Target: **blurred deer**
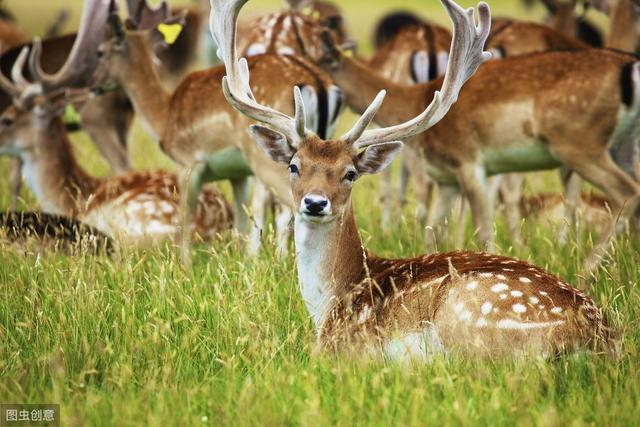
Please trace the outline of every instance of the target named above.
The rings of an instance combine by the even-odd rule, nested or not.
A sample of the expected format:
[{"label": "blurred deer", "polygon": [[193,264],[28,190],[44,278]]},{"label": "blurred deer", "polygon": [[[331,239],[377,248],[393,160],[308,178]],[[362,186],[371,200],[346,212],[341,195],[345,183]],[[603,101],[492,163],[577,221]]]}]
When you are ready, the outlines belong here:
[{"label": "blurred deer", "polygon": [[[0,74],[0,86],[13,97],[13,104],[0,115],[0,154],[19,157],[27,183],[44,212],[79,219],[105,233],[131,245],[145,245],[167,239],[177,239],[181,224],[178,206],[180,192],[176,176],[162,171],[152,172],[132,172],[109,178],[97,178],[87,173],[76,160],[61,117],[67,102],[82,102],[89,92],[80,86],[90,84],[86,76],[91,76],[96,62],[93,58],[96,44],[101,38],[94,26],[101,15],[100,0],[85,3],[84,19],[70,55],[61,70],[53,76],[45,73],[40,66],[41,44],[36,40],[29,56],[29,65],[34,81],[29,81],[21,74],[29,52],[25,47],[14,64],[11,74],[12,81]],[[189,230],[208,240],[232,225],[232,211],[222,195],[217,191],[210,189],[201,194],[196,215]]]},{"label": "blurred deer", "polygon": [[[116,14],[112,14],[106,37],[99,50],[105,79],[119,84],[129,96],[136,112],[149,132],[160,144],[161,149],[185,170],[189,182],[187,192],[187,219],[193,211],[195,198],[204,182],[228,179],[232,181],[238,230],[246,231],[247,220],[244,210],[247,200],[245,181],[253,173],[273,193],[284,207],[278,218],[279,227],[278,246],[280,252],[286,252],[286,230],[292,205],[286,172],[273,165],[255,145],[246,130],[247,119],[235,111],[225,102],[220,83],[225,67],[215,67],[187,75],[171,94],[164,89],[154,68],[149,29],[163,22],[170,26],[176,22],[162,10],[162,5],[154,9],[143,1],[138,14],[130,17],[124,25]],[[321,133],[335,125],[340,103],[328,97],[337,91],[331,81],[313,65],[296,57],[265,54],[249,58],[254,74],[253,88],[260,101],[287,110],[293,107],[292,95],[283,93],[279,88],[299,84],[308,95],[308,119]],[[256,252],[259,246],[259,241],[252,241],[251,251]]]}]

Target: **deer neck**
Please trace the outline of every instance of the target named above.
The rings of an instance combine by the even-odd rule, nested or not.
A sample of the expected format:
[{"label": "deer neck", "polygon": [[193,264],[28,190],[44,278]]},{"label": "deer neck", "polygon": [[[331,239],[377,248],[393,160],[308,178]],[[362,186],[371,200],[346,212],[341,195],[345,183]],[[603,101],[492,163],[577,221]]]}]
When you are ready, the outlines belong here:
[{"label": "deer neck", "polygon": [[131,62],[128,66],[126,72],[120,77],[120,83],[132,102],[136,115],[141,118],[142,123],[146,130],[158,141],[162,136],[167,119],[170,99],[170,94],[163,86],[152,59],[152,55],[147,46],[142,45],[142,41],[138,41],[131,46],[137,46],[130,54]]},{"label": "deer neck", "polygon": [[73,216],[81,212],[86,201],[99,185],[99,181],[85,173],[80,167],[73,156],[72,148],[62,121],[58,117],[51,119],[45,119],[35,126],[34,143],[22,156],[23,164],[22,172],[26,182],[45,212]]},{"label": "deer neck", "polygon": [[634,26],[636,19],[636,15],[631,0],[619,0],[613,7],[612,15],[610,21],[609,30],[609,35],[606,43],[606,47],[618,49],[630,52],[635,51],[636,47]]},{"label": "deer neck", "polygon": [[381,89],[386,89],[386,95],[385,100],[375,117],[375,122],[381,126],[390,126],[404,121],[421,113],[424,108],[424,101],[427,97],[427,85],[400,85],[389,80],[374,71],[359,59],[344,57],[339,68],[328,70],[333,80],[344,92],[347,104],[358,114],[362,114]]},{"label": "deer neck", "polygon": [[295,223],[295,238],[299,287],[306,306],[315,324],[319,335],[327,315],[331,310],[345,295],[349,294],[354,285],[362,281],[366,273],[366,257],[360,236],[356,225],[352,207],[349,205],[342,216],[330,223],[312,223],[304,220],[300,215],[296,214]]}]

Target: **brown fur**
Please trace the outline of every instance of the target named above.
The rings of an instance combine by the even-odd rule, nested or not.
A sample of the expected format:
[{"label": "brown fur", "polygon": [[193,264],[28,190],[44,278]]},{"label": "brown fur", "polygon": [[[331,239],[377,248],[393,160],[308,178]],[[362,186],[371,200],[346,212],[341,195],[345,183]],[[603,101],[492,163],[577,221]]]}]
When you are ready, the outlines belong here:
[{"label": "brown fur", "polygon": [[[448,53],[451,42],[451,34],[448,29],[425,21],[420,25],[409,26],[398,32],[397,35],[379,48],[369,62],[372,69],[381,70],[385,77],[395,82],[405,84],[415,84],[411,71],[411,58],[414,52],[423,51],[433,55],[440,52]],[[572,50],[588,48],[587,44],[540,24],[498,18],[492,20],[492,28],[486,46],[487,50],[496,50],[503,56],[513,56],[553,50]]]},{"label": "brown fur", "polygon": [[432,326],[446,350],[472,355],[495,355],[514,354],[534,350],[548,355],[579,347],[595,347],[608,342],[609,330],[606,320],[592,299],[552,274],[530,264],[510,258],[483,253],[457,252],[430,254],[408,259],[384,259],[371,254],[364,249],[357,230],[351,204],[351,185],[347,185],[342,178],[345,169],[351,166],[361,171],[360,157],[352,147],[341,141],[323,141],[311,136],[303,142],[292,159],[299,171],[292,181],[294,200],[299,201],[308,194],[322,195],[331,202],[335,226],[325,238],[325,253],[329,254],[322,271],[315,272],[329,281],[326,285],[332,298],[331,307],[321,326],[321,343],[327,348],[344,349],[348,343],[357,346],[386,345],[395,337],[424,331]]}]

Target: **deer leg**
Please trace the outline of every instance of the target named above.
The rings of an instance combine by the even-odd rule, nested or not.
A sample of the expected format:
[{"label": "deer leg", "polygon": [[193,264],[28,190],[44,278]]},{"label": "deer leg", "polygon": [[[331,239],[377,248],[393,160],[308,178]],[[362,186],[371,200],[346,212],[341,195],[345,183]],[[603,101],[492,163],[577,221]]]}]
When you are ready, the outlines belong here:
[{"label": "deer leg", "polygon": [[[456,199],[461,194],[458,187],[449,185],[438,185],[433,203],[430,208],[425,231],[425,242],[428,251],[437,251],[437,244],[443,233],[445,218],[451,214],[453,205]],[[416,184],[416,189],[419,187]]]},{"label": "deer leg", "polygon": [[288,244],[290,233],[290,225],[293,214],[292,210],[287,206],[281,203],[277,203],[276,210],[276,222],[277,244],[277,255],[280,259],[285,258],[288,252]]},{"label": "deer leg", "polygon": [[521,247],[523,243],[520,227],[522,216],[520,208],[523,193],[524,175],[516,173],[511,173],[503,175],[497,193],[498,191],[504,207],[505,216],[511,238],[516,246]]},{"label": "deer leg", "polygon": [[254,179],[253,192],[251,202],[251,206],[250,217],[252,226],[249,238],[248,249],[249,256],[258,256],[262,243],[262,236],[264,229],[266,205],[269,201],[269,191],[261,180],[257,179]]},{"label": "deer leg", "polygon": [[469,202],[474,222],[478,236],[478,240],[482,248],[490,252],[494,251],[493,234],[493,204],[487,182],[486,171],[473,163],[472,165],[463,165],[459,170],[457,176],[461,188]]},{"label": "deer leg", "polygon": [[10,184],[11,202],[10,208],[13,212],[17,210],[20,194],[22,187],[22,161],[17,158],[11,161],[10,179],[9,186]]},{"label": "deer leg", "polygon": [[126,139],[130,123],[126,116],[127,110],[117,92],[114,92],[91,98],[86,102],[80,112],[81,123],[83,128],[89,135],[96,145],[101,154],[108,162],[115,173],[122,173],[131,170],[131,165],[128,156]]},{"label": "deer leg", "polygon": [[568,156],[565,163],[583,177],[606,193],[610,202],[613,215],[610,224],[600,236],[595,246],[585,261],[585,269],[587,273],[594,272],[601,262],[602,258],[606,255],[609,243],[616,233],[618,219],[626,223],[636,210],[640,201],[640,186],[619,167],[613,161],[608,152],[603,154],[598,158],[579,158]]},{"label": "deer leg", "polygon": [[181,256],[184,264],[190,266],[190,256],[191,234],[193,219],[197,208],[198,200],[202,188],[203,176],[207,167],[206,163],[202,162],[196,162],[194,166],[185,170],[181,179],[182,184],[181,199],[182,224],[181,231]]},{"label": "deer leg", "polygon": [[560,170],[561,179],[563,184],[564,192],[565,206],[564,219],[559,234],[559,242],[563,245],[567,243],[570,230],[575,230],[577,222],[576,213],[578,207],[581,202],[583,181],[579,175],[571,170],[563,166]]}]

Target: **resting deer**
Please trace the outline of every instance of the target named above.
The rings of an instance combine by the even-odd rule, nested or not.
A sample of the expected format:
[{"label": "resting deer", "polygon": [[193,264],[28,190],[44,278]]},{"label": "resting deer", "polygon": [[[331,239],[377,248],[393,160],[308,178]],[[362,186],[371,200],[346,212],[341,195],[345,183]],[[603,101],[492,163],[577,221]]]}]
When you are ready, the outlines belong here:
[{"label": "resting deer", "polygon": [[[460,93],[460,99],[444,119],[426,132],[408,142],[432,179],[441,186],[433,206],[441,212],[450,212],[446,202],[461,190],[469,202],[480,243],[490,250],[493,240],[493,205],[488,192],[487,178],[496,174],[542,170],[565,166],[603,191],[611,204],[613,216],[610,226],[599,238],[585,265],[589,271],[598,266],[612,236],[617,232],[616,221],[626,223],[636,209],[640,192],[638,181],[633,176],[638,158],[633,152],[637,149],[635,134],[640,124],[640,86],[637,81],[640,64],[635,56],[607,50],[587,49],[586,50],[549,52],[508,58],[484,64]],[[383,126],[412,117],[419,112],[443,83],[442,77],[420,85],[398,85],[384,78],[361,61],[339,49],[328,34],[325,59],[318,63],[344,91],[347,105],[361,113],[380,89],[386,88],[388,101],[376,116],[377,125]],[[432,215],[437,224],[439,215]]]},{"label": "resting deer", "polygon": [[[88,22],[84,21],[68,60],[58,74],[48,75],[38,66],[40,43],[36,41],[29,57],[29,63],[34,81],[26,81],[21,72],[27,58],[28,48],[23,49],[12,70],[12,81],[0,74],[0,86],[13,96],[13,104],[0,115],[0,154],[19,157],[23,164],[23,173],[29,186],[45,213],[64,215],[79,219],[107,234],[135,245],[144,245],[168,238],[174,240],[181,225],[178,207],[179,189],[176,176],[165,172],[133,172],[115,177],[100,179],[89,175],[79,164],[73,154],[70,142],[60,116],[67,102],[74,102],[74,98],[87,96],[87,90],[69,88],[88,84],[87,77],[91,76],[90,61],[85,56],[94,53],[80,50],[86,38],[95,37],[95,29],[86,27]],[[210,189],[202,193],[191,229],[204,238],[210,238],[218,232],[232,227],[232,215],[230,208],[219,192]]]},{"label": "resting deer", "polygon": [[[245,200],[244,181],[252,171],[264,185],[275,194],[279,202],[290,209],[292,204],[286,173],[271,163],[255,145],[246,130],[248,120],[225,103],[220,81],[224,73],[224,66],[214,67],[187,75],[172,93],[165,91],[154,69],[148,38],[147,25],[129,21],[127,31],[117,15],[112,15],[108,32],[99,52],[102,58],[102,69],[107,79],[118,83],[131,99],[136,113],[167,155],[191,173],[189,188],[189,205],[192,212],[194,198],[203,182],[230,178],[233,184],[237,216],[243,216]],[[326,76],[313,65],[295,57],[266,54],[252,57],[249,62],[255,76],[253,88],[261,102],[289,111],[293,104],[291,96],[281,89],[298,83],[317,108],[309,108],[309,121],[316,124],[316,130],[323,132],[334,126],[340,109],[339,91]],[[283,208],[279,221],[278,230],[286,230],[290,213]],[[286,250],[285,232],[280,234],[278,247],[281,252]],[[238,226],[242,231],[245,227],[241,221]],[[250,248],[256,251],[259,241]],[[144,9],[153,10],[146,4]],[[154,20],[153,27],[160,22]],[[167,20],[166,15],[159,20]]]},{"label": "resting deer", "polygon": [[[116,174],[132,170],[127,151],[127,137],[133,117],[133,111],[127,98],[121,90],[115,90],[103,96],[91,98],[78,107],[81,125],[95,143],[99,151]],[[63,36],[42,41],[42,66],[45,71],[53,73],[60,69],[69,54],[77,34]],[[16,209],[21,186],[21,165],[19,160],[15,159],[12,166],[10,183],[12,196],[12,210]],[[31,47],[31,43],[24,43],[6,52],[0,59],[0,71],[8,75],[19,53],[25,47]],[[90,16],[94,25],[103,27],[104,23],[100,19],[106,20],[108,7],[108,2],[92,2],[95,13]],[[11,95],[0,89],[0,112],[11,105]],[[31,77],[27,66],[23,71],[27,78]],[[96,51],[97,46],[86,46],[83,48]]]},{"label": "resting deer", "polygon": [[344,26],[344,21],[338,8],[329,3],[311,0],[298,1],[294,0],[287,0],[288,9],[280,12],[266,14],[249,23],[247,23],[239,41],[239,50],[243,56],[249,56],[266,53],[277,53],[285,55],[292,55],[316,57],[322,55],[322,44],[318,32],[313,29],[318,25],[330,29],[338,43],[342,44],[347,42],[347,32]]},{"label": "resting deer", "polygon": [[289,169],[292,193],[297,207],[295,215],[295,238],[300,289],[308,310],[316,326],[320,343],[327,349],[345,349],[354,344],[357,351],[383,352],[391,357],[420,356],[439,351],[488,356],[509,355],[530,351],[549,355],[564,349],[593,346],[606,340],[607,328],[601,312],[589,297],[546,271],[518,260],[481,253],[459,252],[427,255],[409,259],[381,259],[367,252],[363,247],[355,221],[351,199],[352,186],[359,176],[379,172],[400,152],[402,141],[424,131],[442,119],[455,101],[463,84],[490,55],[482,50],[489,31],[490,17],[488,5],[479,3],[479,27],[474,24],[473,9],[465,11],[450,0],[442,0],[454,24],[454,38],[444,83],[423,112],[406,122],[381,129],[365,130],[384,100],[384,90],[380,93],[351,130],[338,140],[323,140],[306,128],[304,109],[299,88],[295,88],[296,114],[292,117],[255,102],[248,84],[250,71],[244,59],[238,60],[235,43],[235,21],[246,0],[212,0],[210,27],[219,47],[227,72],[223,84],[228,102],[252,119],[263,124],[251,126],[251,131],[258,145],[275,161]]}]

